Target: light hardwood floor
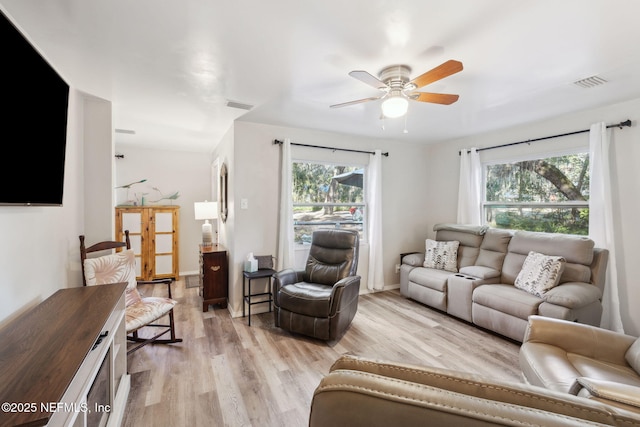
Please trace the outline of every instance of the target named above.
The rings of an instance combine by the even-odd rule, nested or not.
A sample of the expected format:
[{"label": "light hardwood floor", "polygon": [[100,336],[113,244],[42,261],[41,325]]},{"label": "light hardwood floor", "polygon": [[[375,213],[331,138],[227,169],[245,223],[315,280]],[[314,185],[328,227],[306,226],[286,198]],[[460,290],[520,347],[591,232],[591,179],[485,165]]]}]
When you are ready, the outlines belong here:
[{"label": "light hardwood floor", "polygon": [[169,345],[149,345],[129,356],[128,360],[132,383],[123,426],[304,426],[308,424],[309,408],[314,389],[339,355],[348,354],[383,360],[434,366],[486,375],[491,378],[522,382],[518,361],[519,345],[403,297],[395,290],[360,296],[358,312],[348,332],[336,343],[329,343],[291,334],[274,326],[272,313],[252,315],[252,327],[247,326],[247,318],[231,318],[228,310],[214,307],[204,314],[197,288],[186,288],[183,279],[174,285],[174,296],[179,302],[175,309],[178,335],[184,339],[184,343]]}]

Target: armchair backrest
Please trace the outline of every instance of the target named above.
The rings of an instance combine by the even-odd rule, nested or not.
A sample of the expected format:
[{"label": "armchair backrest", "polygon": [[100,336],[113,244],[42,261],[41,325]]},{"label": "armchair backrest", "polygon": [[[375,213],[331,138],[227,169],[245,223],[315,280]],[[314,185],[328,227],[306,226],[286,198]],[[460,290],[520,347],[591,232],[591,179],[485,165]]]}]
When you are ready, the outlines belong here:
[{"label": "armchair backrest", "polygon": [[307,261],[303,279],[307,282],[316,283],[332,286],[340,280],[346,277],[355,275],[357,270],[359,250],[359,235],[357,231],[347,230],[318,230],[313,233],[310,251]]}]

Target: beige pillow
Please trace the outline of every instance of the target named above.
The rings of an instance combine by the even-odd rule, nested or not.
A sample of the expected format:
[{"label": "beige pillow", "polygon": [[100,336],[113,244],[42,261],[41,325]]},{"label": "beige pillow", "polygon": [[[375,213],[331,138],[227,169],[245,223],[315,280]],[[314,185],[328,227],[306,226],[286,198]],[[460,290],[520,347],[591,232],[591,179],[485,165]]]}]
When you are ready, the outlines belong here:
[{"label": "beige pillow", "polygon": [[457,272],[457,254],[459,245],[459,241],[437,241],[429,239],[426,239],[426,249],[425,260],[423,264],[424,267],[429,268],[444,270],[452,272]]},{"label": "beige pillow", "polygon": [[539,297],[543,297],[544,294],[558,284],[561,276],[566,264],[566,260],[562,257],[558,256],[550,256],[531,251],[526,258],[520,271],[517,276],[514,283],[515,287],[526,291]]}]

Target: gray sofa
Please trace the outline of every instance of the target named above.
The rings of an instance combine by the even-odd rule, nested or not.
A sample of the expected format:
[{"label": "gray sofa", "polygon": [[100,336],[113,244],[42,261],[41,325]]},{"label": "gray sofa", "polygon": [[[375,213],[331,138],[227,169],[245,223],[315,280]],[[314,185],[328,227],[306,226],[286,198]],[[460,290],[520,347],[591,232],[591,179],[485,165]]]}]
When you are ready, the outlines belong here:
[{"label": "gray sofa", "polygon": [[[517,341],[523,342],[529,315],[539,315],[599,326],[602,309],[601,301],[604,285],[604,278],[608,257],[607,249],[595,248],[592,239],[582,236],[496,229],[487,227],[452,224],[437,224],[434,228],[436,235],[435,240],[441,242],[458,242],[456,271],[425,267],[425,251],[403,256],[400,271],[400,291],[402,295]],[[551,256],[563,257],[565,262],[558,284],[540,296],[514,286],[517,278],[530,251]]]}]

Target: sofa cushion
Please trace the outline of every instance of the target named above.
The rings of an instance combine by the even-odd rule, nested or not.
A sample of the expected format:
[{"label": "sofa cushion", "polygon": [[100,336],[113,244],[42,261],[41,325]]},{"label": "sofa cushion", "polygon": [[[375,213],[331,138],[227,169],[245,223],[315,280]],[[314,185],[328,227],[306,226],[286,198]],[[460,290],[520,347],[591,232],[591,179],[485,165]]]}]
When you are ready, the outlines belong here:
[{"label": "sofa cushion", "polygon": [[527,319],[529,315],[537,314],[539,306],[543,300],[527,292],[518,289],[511,285],[499,284],[488,284],[482,285],[475,289],[472,295],[473,304],[478,304],[510,315],[522,319]]},{"label": "sofa cushion", "polygon": [[425,268],[415,268],[409,273],[408,280],[419,285],[442,292],[445,292],[448,278],[453,274],[445,270],[441,270]]},{"label": "sofa cushion", "polygon": [[581,236],[564,234],[521,231],[516,231],[510,241],[508,251],[522,254],[527,254],[531,251],[564,257],[567,262],[586,265],[590,265],[593,260],[593,255],[594,241],[585,236]]},{"label": "sofa cushion", "polygon": [[436,232],[436,241],[460,241],[458,249],[458,268],[467,266],[474,265],[478,256],[480,245],[482,244],[486,227],[481,227],[466,225],[439,224],[433,227]]},{"label": "sofa cushion", "polygon": [[457,272],[457,260],[459,241],[437,241],[430,239],[426,239],[426,252],[425,256],[424,267],[431,268],[453,272]]},{"label": "sofa cushion", "polygon": [[630,347],[625,354],[625,359],[629,364],[636,372],[636,373],[640,374],[640,338],[638,338]]},{"label": "sofa cushion", "polygon": [[508,230],[496,229],[489,229],[484,236],[475,265],[480,266],[489,267],[495,270],[501,271],[505,256],[507,252],[508,246],[512,236],[512,232]]},{"label": "sofa cushion", "polygon": [[460,273],[480,279],[490,279],[495,278],[500,276],[500,271],[494,269],[489,267],[481,266],[468,266],[460,269]]},{"label": "sofa cushion", "polygon": [[534,251],[530,251],[524,262],[522,269],[516,278],[514,284],[516,288],[524,290],[534,295],[541,297],[549,290],[557,285],[564,268],[566,262],[563,257],[555,256],[548,256]]}]

